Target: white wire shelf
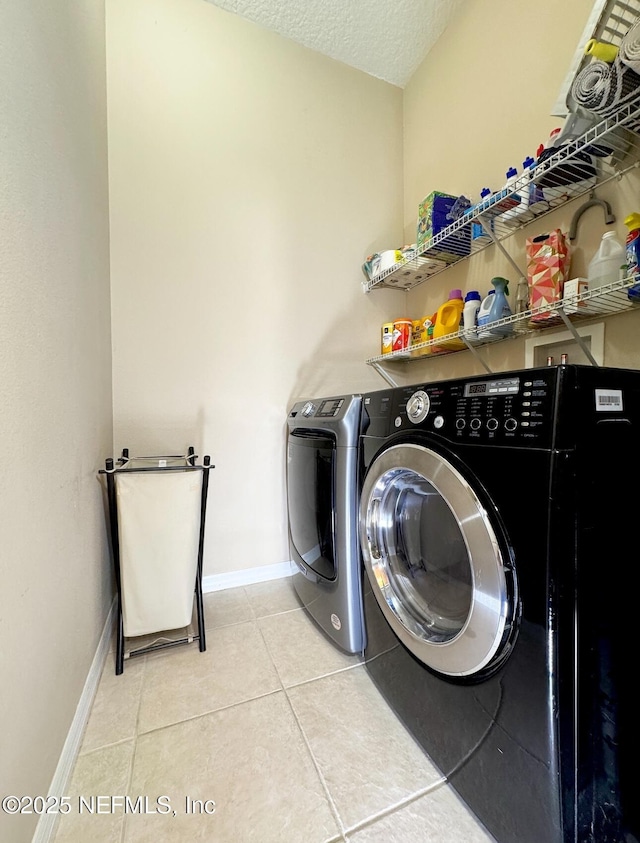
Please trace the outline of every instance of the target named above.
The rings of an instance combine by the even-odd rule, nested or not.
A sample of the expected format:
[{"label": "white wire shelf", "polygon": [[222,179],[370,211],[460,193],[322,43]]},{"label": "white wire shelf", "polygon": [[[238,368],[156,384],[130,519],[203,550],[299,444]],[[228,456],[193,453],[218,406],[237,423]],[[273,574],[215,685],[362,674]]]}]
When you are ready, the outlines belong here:
[{"label": "white wire shelf", "polygon": [[[598,186],[620,177],[640,164],[640,91],[611,117],[601,120],[579,137],[563,145],[511,185],[509,190],[494,194],[480,207],[476,207],[431,238],[409,257],[363,282],[364,291],[369,292],[377,288],[408,290],[494,243],[500,243],[533,220],[545,216],[567,201],[591,193]],[[533,185],[542,192],[541,201],[533,206],[513,206],[513,199]],[[486,234],[485,238],[471,239],[472,223],[480,223]]]},{"label": "white wire shelf", "polygon": [[[638,283],[636,278],[628,277],[620,280],[548,305],[532,309],[490,323],[491,329],[510,331],[503,335],[495,334],[489,339],[480,339],[461,330],[451,334],[410,346],[408,350],[381,354],[366,360],[367,364],[373,365],[392,362],[411,362],[428,360],[467,350],[476,350],[506,340],[510,340],[530,334],[538,334],[542,330],[569,324],[573,327],[608,316],[633,310],[640,312],[640,301],[629,300],[628,291],[631,286]],[[455,348],[443,348],[447,343],[459,346]]]}]

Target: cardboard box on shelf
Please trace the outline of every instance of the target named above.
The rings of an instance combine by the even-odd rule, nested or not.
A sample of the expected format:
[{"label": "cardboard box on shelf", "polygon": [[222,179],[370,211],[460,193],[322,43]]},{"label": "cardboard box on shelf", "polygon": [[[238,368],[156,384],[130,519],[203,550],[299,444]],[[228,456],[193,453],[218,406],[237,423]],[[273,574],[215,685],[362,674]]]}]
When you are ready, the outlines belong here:
[{"label": "cardboard box on shelf", "polygon": [[587,278],[581,277],[577,277],[564,282],[563,305],[566,314],[582,313],[585,314],[589,313],[589,307],[586,301],[577,302],[577,297],[588,290],[588,282]]},{"label": "cardboard box on shelf", "polygon": [[[432,191],[419,205],[418,211],[417,242],[418,251],[424,248],[428,241],[435,237],[454,222],[450,215],[455,204],[460,197],[438,191]],[[429,249],[429,253],[449,262],[453,262],[470,254],[471,231],[469,224],[445,237]]]}]

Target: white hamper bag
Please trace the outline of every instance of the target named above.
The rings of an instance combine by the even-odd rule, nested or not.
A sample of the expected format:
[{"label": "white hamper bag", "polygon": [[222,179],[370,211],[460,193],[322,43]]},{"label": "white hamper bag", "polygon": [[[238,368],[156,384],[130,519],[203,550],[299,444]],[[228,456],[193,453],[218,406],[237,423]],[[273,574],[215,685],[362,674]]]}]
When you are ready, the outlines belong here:
[{"label": "white hamper bag", "polygon": [[201,499],[203,476],[201,471],[160,470],[144,472],[118,472],[115,477],[118,512],[122,609],[124,636],[131,637],[189,626],[192,618],[198,559]]}]

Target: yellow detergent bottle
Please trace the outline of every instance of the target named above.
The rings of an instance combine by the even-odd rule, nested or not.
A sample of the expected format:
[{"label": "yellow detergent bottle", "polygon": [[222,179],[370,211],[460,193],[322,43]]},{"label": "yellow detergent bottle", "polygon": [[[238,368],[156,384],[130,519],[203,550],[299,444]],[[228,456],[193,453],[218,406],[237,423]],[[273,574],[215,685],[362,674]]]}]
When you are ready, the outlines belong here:
[{"label": "yellow detergent bottle", "polygon": [[[433,337],[436,339],[457,333],[460,329],[464,305],[464,301],[461,289],[454,289],[450,291],[448,300],[438,308]],[[450,351],[467,348],[464,341],[457,337],[450,338],[438,343],[439,348]]]}]

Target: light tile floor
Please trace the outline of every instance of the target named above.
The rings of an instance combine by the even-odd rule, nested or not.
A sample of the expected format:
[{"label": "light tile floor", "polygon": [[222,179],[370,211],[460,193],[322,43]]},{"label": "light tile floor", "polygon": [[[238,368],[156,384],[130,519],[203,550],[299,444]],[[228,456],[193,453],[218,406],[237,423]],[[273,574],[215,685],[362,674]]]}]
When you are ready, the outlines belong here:
[{"label": "light tile floor", "polygon": [[[71,781],[72,812],[60,818],[54,843],[340,843],[491,843],[493,839],[463,805],[382,698],[369,677],[360,657],[344,655],[317,629],[298,602],[289,578],[205,595],[207,650],[200,654],[196,643],[126,660],[123,675],[115,676],[113,650],[107,659]],[[102,813],[87,813],[92,796]],[[109,798],[129,796],[129,807]]]}]

